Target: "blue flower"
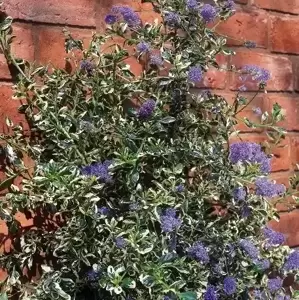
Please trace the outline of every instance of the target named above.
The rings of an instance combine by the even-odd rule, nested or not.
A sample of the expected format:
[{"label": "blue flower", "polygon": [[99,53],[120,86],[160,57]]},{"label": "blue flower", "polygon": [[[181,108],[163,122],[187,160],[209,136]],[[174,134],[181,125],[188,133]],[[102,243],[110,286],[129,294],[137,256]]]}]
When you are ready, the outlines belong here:
[{"label": "blue flower", "polygon": [[207,288],[207,289],[204,295],[204,300],[218,300],[218,295],[216,289],[216,287],[212,285],[209,285]]},{"label": "blue flower", "polygon": [[147,119],[151,117],[153,113],[156,106],[156,104],[154,100],[153,99],[149,99],[141,105],[137,113],[138,118],[141,119]]},{"label": "blue flower", "polygon": [[136,201],[135,203],[131,203],[129,206],[129,208],[131,211],[135,211],[139,209],[139,205]]},{"label": "blue flower", "polygon": [[100,180],[105,183],[110,182],[112,179],[111,175],[109,173],[109,167],[112,163],[112,161],[107,161],[107,160],[102,163],[94,163],[90,165],[82,167],[81,169],[81,173],[86,176],[95,176]]},{"label": "blue flower", "polygon": [[197,0],[187,0],[186,3],[187,8],[191,11],[195,11],[199,10],[199,5]]},{"label": "blue flower", "polygon": [[199,66],[193,66],[192,68],[191,66],[188,72],[188,78],[190,82],[197,83],[201,81],[203,77],[203,75],[202,68]]},{"label": "blue flower", "polygon": [[107,15],[106,15],[105,19],[105,23],[111,25],[117,22],[117,17],[115,15],[109,14]]},{"label": "blue flower", "polygon": [[167,25],[173,27],[177,26],[180,22],[180,17],[177,13],[173,12],[167,12],[169,13],[165,14],[164,20]]},{"label": "blue flower", "polygon": [[234,10],[235,8],[235,4],[234,0],[226,0],[225,5],[224,3],[224,8],[228,9],[229,10]]},{"label": "blue flower", "polygon": [[253,107],[255,108],[252,108],[252,110],[256,115],[261,116],[262,115],[262,111],[261,108],[257,107]]},{"label": "blue flower", "polygon": [[87,271],[86,276],[86,280],[91,283],[97,281],[100,277],[100,272],[98,271],[93,270],[95,269],[89,269],[91,270]]},{"label": "blue flower", "polygon": [[215,7],[209,4],[205,4],[202,8],[200,12],[201,15],[205,22],[210,22],[214,21],[217,15],[217,11]]},{"label": "blue flower", "polygon": [[184,192],[185,188],[183,184],[181,184],[177,186],[176,189],[177,192],[180,193]]},{"label": "blue flower", "polygon": [[256,259],[254,260],[253,261],[253,262],[258,268],[262,270],[266,270],[270,268],[270,261],[267,259]]},{"label": "blue flower", "polygon": [[237,282],[235,278],[229,276],[225,278],[223,282],[223,286],[225,294],[230,296],[231,295],[235,293],[236,291],[237,286]]},{"label": "blue flower", "polygon": [[199,241],[195,243],[187,250],[189,256],[199,262],[203,264],[207,264],[210,260],[206,247],[204,246],[202,242]]},{"label": "blue flower", "polygon": [[126,247],[127,243],[123,237],[119,237],[115,238],[115,243],[116,247],[121,249]]},{"label": "blue flower", "polygon": [[162,66],[163,64],[163,60],[161,56],[156,54],[150,54],[150,62],[148,62],[152,65],[157,66]]},{"label": "blue flower", "polygon": [[140,26],[141,22],[141,21],[137,13],[135,12],[134,12],[132,8],[125,6],[113,6],[111,10],[111,14],[116,16],[117,17],[122,17],[123,21],[127,23],[129,27],[136,27]]},{"label": "blue flower", "polygon": [[93,71],[94,67],[94,66],[90,61],[86,60],[82,60],[80,64],[80,69],[88,73],[89,74]]},{"label": "blue flower", "polygon": [[260,254],[259,250],[257,248],[250,240],[243,239],[239,241],[239,245],[244,252],[251,258],[254,259],[258,259],[258,258]]},{"label": "blue flower", "polygon": [[102,215],[106,216],[110,214],[110,209],[108,207],[102,206],[104,207],[99,207],[98,209],[98,213]]},{"label": "blue flower", "polygon": [[248,48],[249,49],[256,48],[256,46],[257,46],[255,42],[251,41],[245,41],[244,43],[244,47]]},{"label": "blue flower", "polygon": [[246,197],[247,193],[245,188],[243,187],[238,187],[233,190],[233,196],[236,201],[244,201]]},{"label": "blue flower", "polygon": [[266,83],[269,79],[270,81],[270,72],[267,70],[258,66],[254,65],[245,65],[242,69],[243,74],[244,72],[243,76],[239,77],[242,79],[240,80],[246,80],[248,77],[249,74],[253,80],[258,82],[261,83]]},{"label": "blue flower", "polygon": [[271,161],[269,157],[262,151],[261,146],[255,143],[249,142],[238,142],[230,145],[230,154],[229,156],[232,163],[235,164],[239,162],[245,163],[259,164],[260,166],[260,171],[263,173],[269,173],[271,169],[270,161],[271,163]]},{"label": "blue flower", "polygon": [[285,240],[285,236],[282,233],[274,231],[274,230],[268,227],[266,227],[263,229],[263,233],[266,240],[266,244],[265,247],[268,248],[278,246],[284,244]]},{"label": "blue flower", "polygon": [[277,291],[281,288],[282,288],[283,282],[284,281],[280,278],[279,277],[272,279],[268,279],[268,281],[267,285],[270,292],[273,293]]},{"label": "blue flower", "polygon": [[273,198],[279,195],[282,195],[285,191],[285,186],[282,184],[276,184],[266,178],[262,177],[263,178],[259,178],[255,181],[256,191],[256,195],[262,196],[264,197]]},{"label": "blue flower", "polygon": [[266,299],[265,296],[266,298],[265,292],[258,289],[255,289],[253,293],[254,297],[255,300],[262,300]]},{"label": "blue flower", "polygon": [[243,219],[247,218],[251,215],[252,211],[250,207],[249,207],[247,203],[245,203],[241,208],[241,214],[242,218],[245,218]]},{"label": "blue flower", "polygon": [[167,208],[160,217],[161,224],[161,228],[163,232],[168,233],[173,231],[180,227],[180,226],[182,222],[176,215],[176,210],[171,208]]},{"label": "blue flower", "polygon": [[136,48],[137,52],[141,53],[148,52],[150,49],[150,45],[147,43],[143,41],[141,41],[141,42],[137,44]]},{"label": "blue flower", "polygon": [[294,252],[290,253],[284,264],[283,269],[284,270],[288,271],[295,270],[299,269],[299,251],[292,251]]}]

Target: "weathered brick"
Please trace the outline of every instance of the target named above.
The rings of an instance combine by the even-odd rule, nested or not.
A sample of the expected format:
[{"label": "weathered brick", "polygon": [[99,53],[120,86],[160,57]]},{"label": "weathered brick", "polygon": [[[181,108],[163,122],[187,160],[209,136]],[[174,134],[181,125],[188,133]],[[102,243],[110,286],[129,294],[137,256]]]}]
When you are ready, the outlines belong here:
[{"label": "weathered brick", "polygon": [[292,247],[299,246],[299,210],[295,211],[281,214],[279,222],[272,220],[269,224],[273,229],[282,233],[285,235],[287,244]]},{"label": "weathered brick", "polygon": [[259,7],[265,9],[278,11],[291,13],[298,14],[299,12],[299,4],[298,0],[254,0],[254,4]]},{"label": "weathered brick", "polygon": [[13,34],[15,37],[12,44],[12,50],[15,56],[19,58],[22,58],[29,61],[33,61],[34,59],[34,40],[33,25],[29,24],[14,23],[13,26]]},{"label": "weathered brick", "polygon": [[[65,38],[62,28],[42,26],[39,26],[35,29],[38,35],[37,46],[37,54],[36,59],[39,63],[46,64],[50,63],[56,67],[63,68],[65,67],[65,59],[67,56],[64,46]],[[70,32],[73,37],[77,39],[82,39],[86,48],[92,37],[92,33],[91,30],[85,29],[71,29]]]},{"label": "weathered brick", "polygon": [[265,94],[264,97],[264,101],[266,102],[267,110],[270,111],[275,103],[278,103],[285,111],[286,117],[285,115],[285,120],[278,123],[278,125],[289,131],[299,130],[299,120],[298,116],[299,112],[299,97],[294,97],[290,95],[270,94]]},{"label": "weathered brick", "polygon": [[273,16],[271,19],[271,30],[270,35],[271,47],[272,51],[286,53],[290,53],[299,54],[299,46],[298,42],[299,36],[299,21],[297,17],[283,17]]},{"label": "weathered brick", "polygon": [[206,73],[204,75],[202,82],[196,85],[198,87],[202,88],[223,89],[226,87],[227,79],[228,78],[226,69],[228,65],[227,61],[227,57],[223,55],[217,55],[216,59],[220,69],[217,69],[213,67],[210,67]]},{"label": "weathered brick", "polygon": [[228,36],[228,44],[233,45],[242,45],[246,41],[254,41],[258,47],[267,47],[267,23],[268,21],[267,14],[263,12],[257,11],[244,12],[238,11],[230,18],[226,21],[222,23],[218,26],[216,31],[220,33]]},{"label": "weathered brick", "polygon": [[[260,53],[252,51],[238,51],[236,55],[232,59],[232,64],[236,66],[237,69],[241,69],[245,65],[256,65],[264,68],[270,71],[271,75],[271,79],[267,82],[267,91],[291,91],[293,88],[292,75],[293,77],[292,65],[291,61],[286,57],[276,55],[272,55],[264,53]],[[240,74],[236,72],[232,73],[231,80],[231,90],[237,90],[244,82],[240,80]],[[250,81],[245,81],[245,84],[248,90],[257,90],[257,83]]]},{"label": "weathered brick", "polygon": [[95,26],[95,0],[66,0],[62,1],[58,0],[47,0],[43,1],[37,0],[29,0],[25,1],[21,0],[11,0],[3,2],[3,8],[4,12],[16,19],[30,20],[30,21],[51,23],[58,24],[68,24],[86,26]]},{"label": "weathered brick", "polygon": [[[291,134],[290,137],[291,156],[291,158],[292,165],[295,169],[297,163],[298,165],[299,163],[299,135],[297,134]],[[298,170],[297,167],[296,169]]]}]

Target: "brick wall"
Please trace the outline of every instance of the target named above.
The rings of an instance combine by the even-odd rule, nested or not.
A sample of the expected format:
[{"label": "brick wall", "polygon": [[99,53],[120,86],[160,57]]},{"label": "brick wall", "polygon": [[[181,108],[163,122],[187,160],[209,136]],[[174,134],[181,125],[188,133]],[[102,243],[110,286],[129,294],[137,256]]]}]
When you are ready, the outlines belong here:
[{"label": "brick wall", "polygon": [[[253,104],[265,110],[270,109],[272,103],[278,102],[287,112],[287,119],[282,124],[289,132],[284,143],[286,147],[273,149],[275,156],[272,164],[273,178],[285,183],[294,170],[294,164],[299,161],[299,82],[298,78],[299,72],[299,0],[238,0],[238,10],[233,17],[218,28],[219,32],[230,35],[229,44],[238,52],[234,58],[219,57],[219,65],[226,66],[232,63],[241,66],[248,63],[259,65],[271,71],[272,78],[268,85],[268,93],[258,96]],[[113,4],[126,4],[134,7],[144,21],[152,21],[157,16],[152,12],[150,4],[141,4],[139,0],[12,0],[8,0],[4,4],[1,10],[15,19],[14,28],[15,41],[13,47],[16,54],[31,61],[35,60],[40,63],[50,63],[60,67],[64,67],[64,38],[62,30],[66,24],[75,37],[80,37],[86,42],[90,39],[92,30],[102,31],[104,27],[103,20],[105,15]],[[0,57],[0,131],[5,131],[4,116],[8,116],[16,122],[23,122],[22,118],[17,112],[18,103],[10,100],[12,94],[11,87],[11,76],[2,54]],[[231,99],[238,85],[238,80],[234,75],[211,69],[206,75],[201,87],[217,90]],[[281,223],[273,223],[274,227],[286,234],[288,242],[291,246],[299,246],[299,211],[295,210],[288,214],[286,205],[280,204],[281,216]],[[264,136],[259,130],[250,130],[244,126],[238,126],[242,133],[243,138],[260,142],[264,140]],[[243,48],[240,40],[251,40],[257,42],[258,48],[251,50]],[[250,107],[242,115],[255,118]],[[132,67],[136,72],[141,68],[132,62]]]}]

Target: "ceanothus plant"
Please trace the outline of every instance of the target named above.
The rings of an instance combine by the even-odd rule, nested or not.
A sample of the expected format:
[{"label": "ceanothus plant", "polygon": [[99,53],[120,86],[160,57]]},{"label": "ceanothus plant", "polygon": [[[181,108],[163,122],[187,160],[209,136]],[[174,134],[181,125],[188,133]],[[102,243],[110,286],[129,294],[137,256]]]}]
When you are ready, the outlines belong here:
[{"label": "ceanothus plant", "polygon": [[[296,275],[299,268],[299,253],[284,246],[285,237],[267,226],[269,220],[278,217],[274,205],[286,196],[295,195],[298,181],[294,176],[289,189],[268,179],[271,160],[268,149],[252,142],[238,142],[230,144],[230,136],[239,134],[234,125],[241,121],[239,114],[255,97],[248,99],[243,95],[248,80],[256,82],[256,92],[263,92],[270,77],[268,70],[250,65],[238,71],[233,67],[226,71],[239,73],[241,84],[233,104],[229,104],[220,94],[193,89],[200,84],[207,70],[212,67],[219,68],[215,56],[234,54],[226,46],[226,37],[217,33],[217,23],[233,14],[234,4],[232,0],[218,1],[213,5],[194,0],[152,0],[154,8],[164,22],[144,23],[130,7],[114,6],[105,18],[107,29],[104,35],[94,34],[88,48],[84,50],[81,42],[66,32],[66,50],[73,68],[71,72],[46,66],[39,66],[14,58],[10,48],[12,19],[8,17],[1,25],[1,48],[8,62],[18,73],[15,88],[15,97],[23,101],[20,112],[24,114],[30,127],[30,135],[20,126],[7,119],[10,135],[1,134],[3,159],[6,164],[7,179],[1,183],[0,190],[9,189],[1,203],[0,216],[7,224],[11,245],[10,250],[3,253],[0,262],[9,275],[2,284],[2,299],[18,294],[19,299],[55,300],[60,299],[148,299],[163,300],[270,299],[290,299],[291,288],[284,288],[283,281],[288,275]],[[281,107],[275,104],[271,112],[263,112],[257,107],[253,110],[262,118],[258,124],[243,118],[246,126],[263,128],[275,145],[284,135],[284,130],[275,124],[283,118]],[[144,72],[138,75],[131,73],[127,58],[139,60]],[[20,211],[29,219],[33,219],[33,225],[24,229],[14,215]],[[12,181],[18,176],[23,178],[21,185],[17,187]],[[246,41],[245,45],[251,49],[256,44]],[[28,165],[28,157],[34,162]]]}]

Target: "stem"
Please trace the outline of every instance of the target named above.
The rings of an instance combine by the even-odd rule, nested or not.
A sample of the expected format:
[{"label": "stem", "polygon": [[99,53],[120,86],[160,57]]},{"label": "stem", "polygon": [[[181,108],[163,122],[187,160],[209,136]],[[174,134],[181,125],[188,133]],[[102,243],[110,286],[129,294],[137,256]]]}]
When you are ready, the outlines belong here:
[{"label": "stem", "polygon": [[259,93],[259,91],[257,91],[250,101],[239,110],[234,114],[236,115],[245,109],[256,97]]}]

